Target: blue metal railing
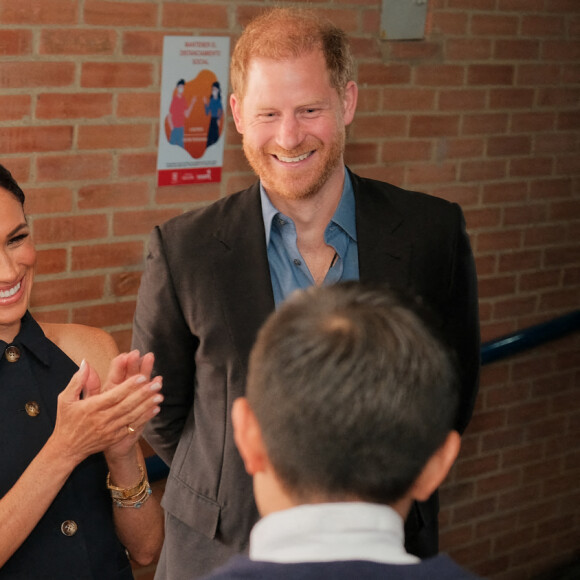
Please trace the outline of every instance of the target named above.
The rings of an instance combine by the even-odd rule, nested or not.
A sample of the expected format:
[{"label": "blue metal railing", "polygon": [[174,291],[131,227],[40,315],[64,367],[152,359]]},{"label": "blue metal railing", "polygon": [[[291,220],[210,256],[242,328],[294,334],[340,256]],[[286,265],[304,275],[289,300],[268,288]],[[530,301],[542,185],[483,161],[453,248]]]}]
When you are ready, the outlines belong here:
[{"label": "blue metal railing", "polygon": [[[481,345],[481,364],[485,365],[562,337],[574,331],[580,330],[580,308],[567,314],[551,320],[498,338],[494,340],[486,342]],[[150,481],[160,480],[167,476],[169,469],[158,455],[145,458]]]},{"label": "blue metal railing", "polygon": [[484,365],[532,348],[564,336],[574,331],[580,330],[580,308],[567,314],[554,319],[513,333],[482,344],[481,349],[481,363]]}]

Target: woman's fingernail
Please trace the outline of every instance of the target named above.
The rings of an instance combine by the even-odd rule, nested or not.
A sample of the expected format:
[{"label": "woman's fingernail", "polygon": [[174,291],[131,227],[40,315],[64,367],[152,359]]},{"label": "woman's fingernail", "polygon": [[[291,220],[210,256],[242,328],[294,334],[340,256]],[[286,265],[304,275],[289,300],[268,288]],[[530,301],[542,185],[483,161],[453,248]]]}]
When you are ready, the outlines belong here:
[{"label": "woman's fingernail", "polygon": [[159,394],[153,397],[153,402],[155,403],[159,403],[163,401],[163,396]]},{"label": "woman's fingernail", "polygon": [[144,375],[140,375],[138,376],[137,376],[135,381],[137,385],[138,384],[141,384],[147,381],[147,379]]},{"label": "woman's fingernail", "polygon": [[83,358],[79,367],[80,372],[81,371],[84,370],[85,366],[86,366],[86,362],[84,358]]},{"label": "woman's fingernail", "polygon": [[154,415],[159,413],[160,411],[160,407],[156,407],[153,409],[153,413]]},{"label": "woman's fingernail", "polygon": [[156,381],[157,382],[152,383],[150,387],[150,390],[154,391],[158,391],[161,389],[161,385],[160,383]]}]

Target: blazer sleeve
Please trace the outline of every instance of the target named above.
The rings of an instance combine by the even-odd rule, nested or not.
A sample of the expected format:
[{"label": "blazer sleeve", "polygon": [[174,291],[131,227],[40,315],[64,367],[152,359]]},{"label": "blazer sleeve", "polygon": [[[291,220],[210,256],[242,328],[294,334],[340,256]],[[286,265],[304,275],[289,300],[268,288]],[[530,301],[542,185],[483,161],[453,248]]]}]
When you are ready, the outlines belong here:
[{"label": "blazer sleeve", "polygon": [[145,270],[141,282],[134,319],[132,346],[142,353],[153,352],[155,356],[154,372],[164,378],[162,391],[164,398],[160,413],[150,420],[145,429],[144,436],[159,456],[170,466],[187,418],[192,411],[192,406],[195,383],[195,353],[197,346],[197,339],[192,334],[184,318],[176,291],[176,281],[168,263],[168,259],[161,230],[157,227],[151,232]]},{"label": "blazer sleeve", "polygon": [[479,385],[480,355],[480,337],[478,303],[477,280],[475,265],[462,211],[457,204],[452,204],[457,214],[457,231],[449,285],[447,314],[444,323],[444,333],[457,354],[461,393],[456,425],[456,429],[461,433],[465,430],[472,416]]}]

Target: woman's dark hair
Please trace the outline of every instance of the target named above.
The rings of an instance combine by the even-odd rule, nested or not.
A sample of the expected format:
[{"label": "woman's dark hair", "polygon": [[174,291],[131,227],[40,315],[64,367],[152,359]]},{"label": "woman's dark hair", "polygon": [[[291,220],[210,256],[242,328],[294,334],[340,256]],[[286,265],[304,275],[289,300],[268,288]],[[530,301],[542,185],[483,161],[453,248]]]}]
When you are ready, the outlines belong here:
[{"label": "woman's dark hair", "polygon": [[22,206],[24,206],[25,197],[24,193],[10,172],[10,171],[0,164],[0,187],[10,192],[15,196]]}]

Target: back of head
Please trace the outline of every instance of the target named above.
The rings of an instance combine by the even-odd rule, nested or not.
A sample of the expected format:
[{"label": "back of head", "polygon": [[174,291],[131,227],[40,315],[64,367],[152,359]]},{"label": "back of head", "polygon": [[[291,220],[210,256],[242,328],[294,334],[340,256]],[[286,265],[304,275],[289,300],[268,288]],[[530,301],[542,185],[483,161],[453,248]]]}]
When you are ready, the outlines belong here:
[{"label": "back of head", "polygon": [[456,377],[449,354],[417,313],[387,289],[366,288],[355,282],[297,292],[268,320],[260,332],[250,359],[247,397],[260,425],[269,459],[286,491],[298,502],[359,500],[389,504],[401,499],[409,490],[429,458],[439,447],[452,429],[458,400]]},{"label": "back of head", "polygon": [[279,60],[303,56],[315,50],[322,50],[324,55],[329,73],[331,85],[341,94],[349,81],[354,79],[354,63],[349,43],[346,34],[329,21],[318,16],[313,10],[294,8],[274,8],[255,18],[244,30],[234,49],[230,67],[232,90],[241,100],[245,96],[247,72],[252,58],[265,58]]},{"label": "back of head", "polygon": [[13,194],[23,207],[25,198],[24,193],[10,172],[10,171],[0,164],[0,187],[4,189]]}]

